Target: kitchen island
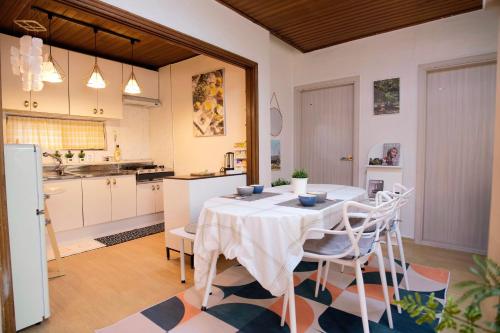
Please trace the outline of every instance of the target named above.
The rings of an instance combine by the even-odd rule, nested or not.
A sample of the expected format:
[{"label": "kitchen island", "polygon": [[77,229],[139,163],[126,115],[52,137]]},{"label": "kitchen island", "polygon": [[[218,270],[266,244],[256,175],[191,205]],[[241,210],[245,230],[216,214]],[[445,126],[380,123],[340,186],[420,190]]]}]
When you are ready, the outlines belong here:
[{"label": "kitchen island", "polygon": [[[182,227],[188,224],[197,222],[199,214],[205,201],[211,198],[219,196],[232,194],[236,192],[236,187],[246,185],[246,173],[234,174],[215,173],[217,174],[205,176],[177,175],[163,179],[163,189],[169,189],[163,192],[165,235],[167,258],[170,258],[170,250],[179,251],[181,239],[171,234],[169,230]],[[186,254],[192,254],[192,244],[185,244]]]}]

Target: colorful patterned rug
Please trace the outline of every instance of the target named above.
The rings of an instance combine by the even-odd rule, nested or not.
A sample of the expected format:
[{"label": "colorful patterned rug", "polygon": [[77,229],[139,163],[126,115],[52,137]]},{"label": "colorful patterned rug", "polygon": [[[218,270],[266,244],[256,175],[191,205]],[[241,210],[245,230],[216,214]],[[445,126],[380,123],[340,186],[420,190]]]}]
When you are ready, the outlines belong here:
[{"label": "colorful patterned rug", "polygon": [[[280,328],[280,317],[282,306],[282,297],[274,297],[249,275],[245,268],[239,265],[230,268],[218,275],[215,280],[207,312],[200,311],[202,291],[198,291],[193,287],[167,300],[126,318],[108,327],[98,330],[99,333],[130,333],[134,332],[149,333],[171,332],[176,333],[206,333],[253,332],[264,333],[289,332],[288,324]],[[331,265],[326,289],[315,298],[314,293],[317,263],[303,261],[295,270],[295,285],[298,332],[358,333],[363,331],[360,315],[356,284],[353,270],[348,268],[342,274],[338,265]],[[420,326],[404,312],[399,315],[394,304],[392,311],[394,323],[394,330],[389,329],[378,270],[375,259],[366,267],[363,275],[365,284],[371,333],[391,332],[395,333],[434,332],[433,325],[427,324]],[[411,292],[403,289],[404,284],[400,265],[397,273],[401,297],[409,293],[418,292],[425,301],[432,291],[441,302],[445,299],[450,275],[448,271],[409,263],[408,270]],[[395,294],[390,273],[386,272],[390,295]]]}]

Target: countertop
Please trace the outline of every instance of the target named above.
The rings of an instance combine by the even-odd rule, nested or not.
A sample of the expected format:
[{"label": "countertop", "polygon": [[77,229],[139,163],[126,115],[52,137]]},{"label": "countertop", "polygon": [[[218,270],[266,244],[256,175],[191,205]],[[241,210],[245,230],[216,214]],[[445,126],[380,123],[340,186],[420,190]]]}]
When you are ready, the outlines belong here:
[{"label": "countertop", "polygon": [[246,173],[229,174],[221,173],[215,173],[215,175],[201,176],[182,175],[165,177],[166,179],[181,180],[194,180],[211,178],[226,177],[244,175],[246,175]]},{"label": "countertop", "polygon": [[97,177],[108,177],[117,176],[134,175],[137,173],[132,170],[123,170],[119,171],[97,171],[89,173],[68,173],[64,175],[55,175],[49,174],[51,175],[43,174],[43,181],[54,181],[74,179],[90,178]]}]

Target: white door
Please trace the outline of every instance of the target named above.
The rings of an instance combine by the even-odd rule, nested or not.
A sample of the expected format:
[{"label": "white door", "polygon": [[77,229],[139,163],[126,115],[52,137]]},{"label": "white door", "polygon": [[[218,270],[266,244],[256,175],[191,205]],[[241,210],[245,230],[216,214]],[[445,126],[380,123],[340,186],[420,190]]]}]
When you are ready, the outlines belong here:
[{"label": "white door", "polygon": [[83,227],[82,184],[82,179],[70,179],[72,180],[49,181],[44,183],[44,189],[57,188],[61,189],[63,193],[51,196],[47,201],[47,207],[49,211],[53,227],[56,232],[75,229]]},{"label": "white door", "polygon": [[155,213],[156,191],[156,183],[144,183],[137,185],[137,214],[138,216],[142,215],[151,214]]},{"label": "white door", "polygon": [[[39,92],[31,92],[31,111],[60,114],[69,115],[68,77],[68,51],[58,48],[52,47],[52,57],[61,67],[66,76],[62,82],[58,83],[54,83],[44,82],[44,88]],[[44,55],[49,53],[49,47],[44,44],[43,49]]]},{"label": "white door", "polygon": [[106,83],[106,88],[102,89],[98,89],[98,103],[97,101],[98,109],[98,116],[106,118],[119,119],[123,119],[123,108],[122,97],[123,93],[122,88],[122,64],[120,63],[104,59],[98,58],[99,67]]},{"label": "white door", "polygon": [[87,178],[82,180],[83,204],[83,209],[84,225],[87,226],[111,221],[111,182],[109,178],[105,177],[97,177],[95,178]]},{"label": "white door", "polygon": [[161,182],[155,184],[155,211],[156,213],[161,212],[163,212],[163,183]]},{"label": "white door", "polygon": [[133,217],[137,215],[136,202],[136,179],[135,175],[128,175],[126,176],[115,176],[111,177],[112,211],[112,221]]},{"label": "white door", "polygon": [[477,252],[485,252],[488,238],[488,228],[489,222],[495,110],[495,87],[496,67],[494,63],[439,71],[428,73],[427,81],[426,144],[423,237],[424,241],[448,247]]},{"label": "white door", "polygon": [[70,108],[70,114],[73,115],[82,116],[99,117],[97,106],[97,89],[87,87],[87,83],[94,65],[94,57],[79,53],[69,51],[69,76],[68,80],[69,84]]},{"label": "white door", "polygon": [[300,165],[309,172],[309,183],[318,183],[352,185],[353,179],[353,132],[354,110],[354,84],[339,86],[301,92],[301,112]]},{"label": "white door", "polygon": [[22,90],[21,80],[21,76],[15,76],[12,71],[10,61],[10,52],[11,46],[19,47],[19,38],[6,35],[0,34],[1,50],[1,75],[2,103],[3,109],[30,111],[30,93]]}]

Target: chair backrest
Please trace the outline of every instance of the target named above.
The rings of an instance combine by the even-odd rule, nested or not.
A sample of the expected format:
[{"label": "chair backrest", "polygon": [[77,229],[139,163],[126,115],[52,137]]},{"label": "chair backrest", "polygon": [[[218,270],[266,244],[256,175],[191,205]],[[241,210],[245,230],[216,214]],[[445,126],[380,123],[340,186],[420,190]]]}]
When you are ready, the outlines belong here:
[{"label": "chair backrest", "polygon": [[396,210],[395,219],[399,221],[400,219],[401,208],[407,204],[414,193],[415,189],[413,188],[408,188],[403,185],[399,183],[395,183],[393,186],[393,192],[385,191],[377,192],[378,196],[376,196],[376,203],[378,199],[379,200],[378,204],[384,201],[386,201],[390,198],[398,198],[399,200]]}]

